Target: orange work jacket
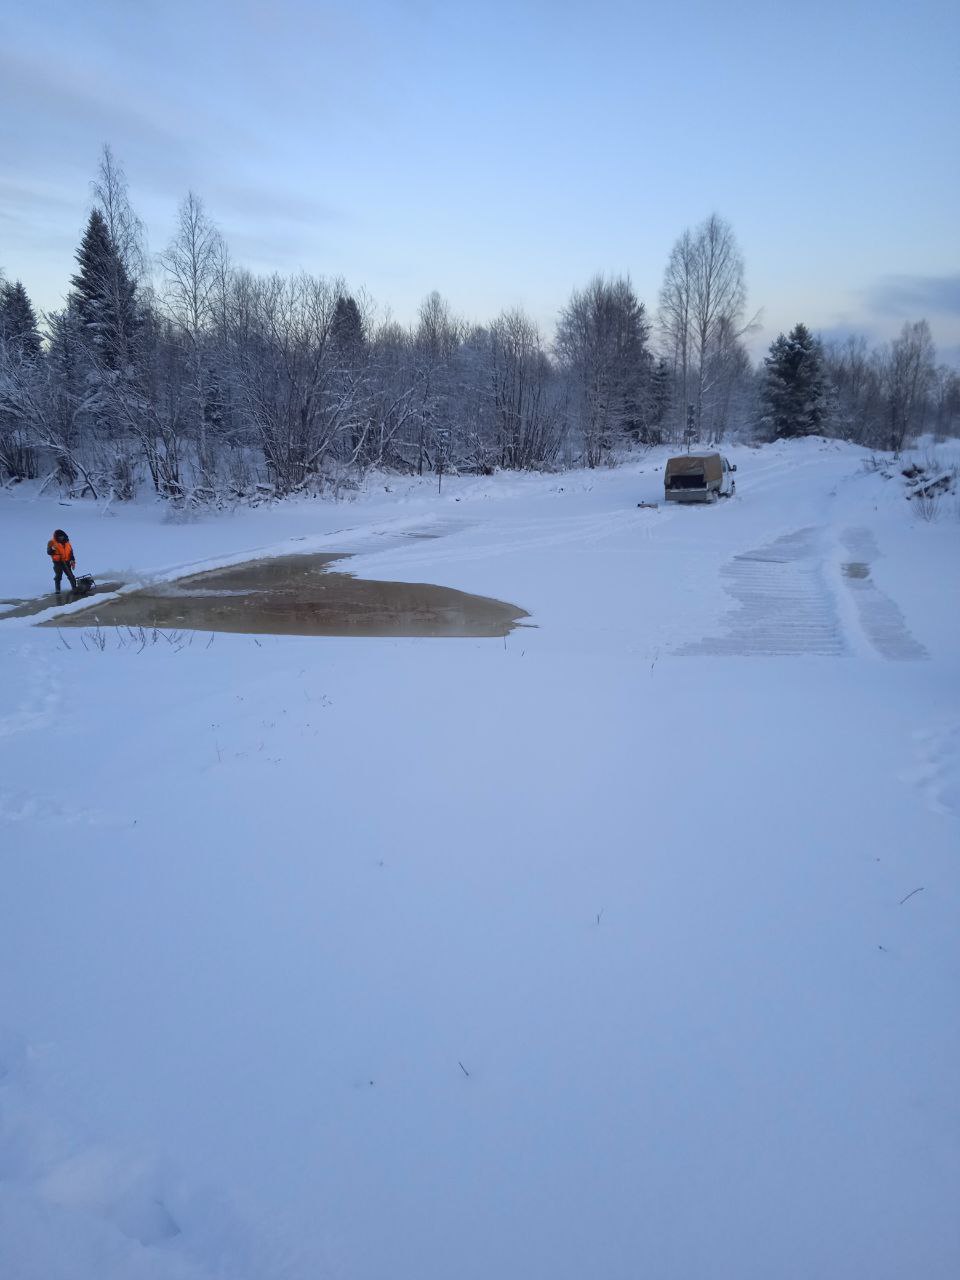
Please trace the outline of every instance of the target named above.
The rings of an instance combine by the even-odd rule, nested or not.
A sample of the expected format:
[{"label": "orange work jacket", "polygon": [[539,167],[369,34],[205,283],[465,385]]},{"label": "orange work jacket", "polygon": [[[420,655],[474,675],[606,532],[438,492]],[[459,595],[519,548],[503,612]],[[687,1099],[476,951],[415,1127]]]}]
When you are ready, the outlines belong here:
[{"label": "orange work jacket", "polygon": [[60,562],[61,563],[72,564],[74,559],[71,542],[62,543],[52,538],[48,543],[48,553],[51,557],[54,563]]}]

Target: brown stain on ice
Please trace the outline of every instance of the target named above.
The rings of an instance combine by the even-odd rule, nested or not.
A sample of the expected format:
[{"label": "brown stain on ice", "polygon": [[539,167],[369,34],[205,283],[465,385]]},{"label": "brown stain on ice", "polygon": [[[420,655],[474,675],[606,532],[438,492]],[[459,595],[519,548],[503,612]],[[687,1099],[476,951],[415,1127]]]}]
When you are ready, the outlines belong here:
[{"label": "brown stain on ice", "polygon": [[125,594],[111,601],[66,614],[38,625],[63,627],[120,626],[180,629],[258,634],[375,637],[498,637],[507,635],[527,614],[520,608],[497,600],[429,584],[363,580],[341,572],[331,572],[328,566],[344,557],[332,554],[300,554],[252,561],[226,568],[205,571]]}]

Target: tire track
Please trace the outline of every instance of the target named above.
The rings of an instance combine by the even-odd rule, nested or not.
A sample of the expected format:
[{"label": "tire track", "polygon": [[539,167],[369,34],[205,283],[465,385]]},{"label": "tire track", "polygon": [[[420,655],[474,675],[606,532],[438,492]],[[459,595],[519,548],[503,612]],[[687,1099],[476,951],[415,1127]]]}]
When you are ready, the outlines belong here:
[{"label": "tire track", "polygon": [[907,661],[924,659],[929,656],[925,648],[911,634],[901,611],[895,602],[875,585],[870,575],[871,565],[879,554],[875,539],[870,530],[862,528],[851,528],[843,532],[842,543],[852,558],[843,565],[843,580],[854,601],[861,629],[874,650],[886,660]]},{"label": "tire track", "polygon": [[726,633],[685,644],[674,651],[678,656],[780,656],[803,655],[841,656],[847,649],[832,593],[825,580],[822,549],[822,531],[814,526],[792,532],[754,550],[737,555],[719,571],[725,590],[737,601],[737,607],[724,618]]}]

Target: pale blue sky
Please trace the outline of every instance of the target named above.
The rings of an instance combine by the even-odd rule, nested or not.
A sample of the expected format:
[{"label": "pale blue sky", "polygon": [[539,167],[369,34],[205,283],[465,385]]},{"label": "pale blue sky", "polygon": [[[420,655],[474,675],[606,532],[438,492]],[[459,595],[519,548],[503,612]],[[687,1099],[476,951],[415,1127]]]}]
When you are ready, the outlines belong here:
[{"label": "pale blue sky", "polygon": [[563,300],[596,271],[627,272],[652,311],[666,257],[677,234],[715,209],[732,222],[746,258],[750,306],[764,311],[758,348],[799,319],[824,332],[857,327],[880,339],[925,314],[941,349],[960,348],[960,5],[942,0],[813,3],[530,3],[442,4],[427,0],[366,0],[350,4],[241,0],[36,0],[0,0],[0,265],[44,307],[57,306],[67,285],[101,143],[109,141],[125,168],[154,252],[169,239],[179,198],[193,187],[224,230],[236,259],[256,269],[341,274],[408,321],[425,293],[436,287],[467,318],[489,319],[504,306],[524,305],[549,333]]}]

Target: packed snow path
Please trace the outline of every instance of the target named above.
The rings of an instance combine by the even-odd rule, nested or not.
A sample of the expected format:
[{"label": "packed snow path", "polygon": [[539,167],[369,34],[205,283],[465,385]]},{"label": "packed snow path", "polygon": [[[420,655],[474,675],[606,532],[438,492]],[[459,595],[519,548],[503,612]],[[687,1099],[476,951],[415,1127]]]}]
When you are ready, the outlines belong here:
[{"label": "packed snow path", "polygon": [[902,614],[896,603],[876,587],[871,578],[871,567],[878,554],[875,538],[869,529],[847,529],[843,535],[843,542],[853,559],[843,565],[845,584],[854,595],[860,624],[866,637],[881,656],[895,660],[910,660],[925,657],[926,651],[909,632]]},{"label": "packed snow path", "polygon": [[84,569],[105,580],[152,583],[274,552],[351,551],[350,570],[371,578],[433,583],[516,603],[533,624],[499,640],[356,640],[230,635],[125,642],[121,632],[36,629],[27,618],[0,619],[0,1275],[25,1280],[316,1280],[557,1280],[709,1277],[713,1280],[946,1280],[958,1274],[956,1101],[960,786],[957,522],[918,522],[900,490],[846,446],[812,441],[736,451],[738,497],[706,508],[637,507],[660,499],[662,453],[616,472],[477,480],[385,481],[349,504],[302,503],[180,522],[151,503],[108,510],[20,493],[0,496],[1,598],[24,599],[48,589],[43,547],[52,527],[66,525]]},{"label": "packed snow path", "polygon": [[720,571],[725,587],[741,606],[730,618],[727,636],[680,647],[680,654],[777,655],[838,655],[845,649],[833,597],[825,580],[818,529],[802,529],[779,537],[765,547],[739,554]]},{"label": "packed snow path", "polygon": [[[720,572],[725,587],[740,605],[729,617],[726,635],[682,646],[676,652],[687,655],[840,655],[848,649],[827,571],[830,542],[823,529],[805,528],[779,537],[766,546],[737,555]],[[845,587],[854,593],[861,632],[880,656],[891,659],[916,659],[926,656],[925,650],[908,631],[899,608],[869,580],[870,565],[876,554],[876,544],[869,530],[845,530],[841,538],[844,546],[860,559],[840,565]]]}]

